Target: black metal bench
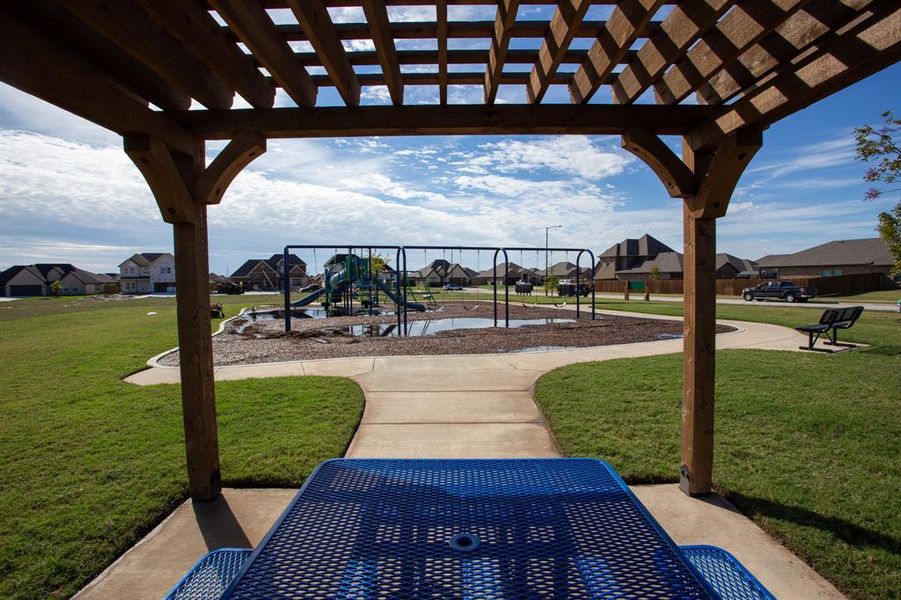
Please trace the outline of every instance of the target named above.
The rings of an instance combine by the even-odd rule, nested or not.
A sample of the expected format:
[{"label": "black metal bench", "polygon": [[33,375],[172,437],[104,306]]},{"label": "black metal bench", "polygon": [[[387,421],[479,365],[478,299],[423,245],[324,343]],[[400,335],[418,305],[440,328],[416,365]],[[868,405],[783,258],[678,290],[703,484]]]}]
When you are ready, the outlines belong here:
[{"label": "black metal bench", "polygon": [[831,330],[832,334],[830,339],[823,343],[827,345],[846,347],[853,348],[857,345],[846,343],[840,343],[837,339],[837,333],[839,329],[850,329],[855,323],[861,315],[864,310],[864,306],[852,306],[844,309],[841,314],[833,324]]},{"label": "black metal bench", "polygon": [[815,347],[816,343],[822,335],[826,337],[825,345],[849,347],[856,347],[852,344],[841,343],[837,342],[837,329],[850,329],[863,311],[862,305],[843,309],[828,309],[823,312],[818,323],[799,326],[795,328],[799,332],[807,334],[809,339],[808,346],[799,346],[799,349],[813,351],[832,353],[832,349]]}]

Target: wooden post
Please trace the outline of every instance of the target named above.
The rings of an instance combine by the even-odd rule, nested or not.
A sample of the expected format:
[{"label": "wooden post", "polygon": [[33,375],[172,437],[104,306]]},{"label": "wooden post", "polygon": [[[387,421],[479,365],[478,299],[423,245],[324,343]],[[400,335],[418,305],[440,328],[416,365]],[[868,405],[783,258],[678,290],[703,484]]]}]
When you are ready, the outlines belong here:
[{"label": "wooden post", "polygon": [[680,470],[680,487],[686,493],[692,495],[709,493],[711,489],[713,453],[715,364],[715,218],[695,218],[686,204],[684,211],[684,333],[682,432],[682,462]]},{"label": "wooden post", "polygon": [[206,206],[197,204],[195,223],[173,223],[176,276],[176,291],[181,385],[188,477],[191,496],[196,501],[210,501],[219,496],[221,489],[211,332]]},{"label": "wooden post", "polygon": [[733,190],[745,168],[762,144],[762,132],[753,130],[736,132],[721,139],[714,151],[695,153],[692,138],[683,139],[683,156],[681,160],[654,134],[645,130],[633,130],[622,136],[623,147],[642,159],[660,178],[670,196],[683,198],[684,251],[684,333],[682,433],[682,457],[680,471],[680,488],[689,495],[710,494],[712,487],[715,382],[715,331],[716,297],[715,259],[716,253],[715,219],[725,215]]},{"label": "wooden post", "polygon": [[221,494],[221,486],[210,317],[207,206],[219,202],[224,191],[243,166],[265,151],[265,139],[257,135],[237,136],[206,169],[204,163],[203,143],[199,143],[193,156],[179,154],[159,140],[145,135],[125,136],[125,151],[145,177],[159,205],[164,220],[173,225],[181,389],[189,490],[193,501],[213,501]]}]

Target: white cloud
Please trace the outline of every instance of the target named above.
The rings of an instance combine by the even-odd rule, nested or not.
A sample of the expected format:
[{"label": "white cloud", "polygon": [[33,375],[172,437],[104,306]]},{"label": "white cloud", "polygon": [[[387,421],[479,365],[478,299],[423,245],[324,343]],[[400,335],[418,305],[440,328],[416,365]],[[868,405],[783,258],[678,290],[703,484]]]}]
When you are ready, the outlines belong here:
[{"label": "white cloud", "polygon": [[620,174],[633,159],[620,149],[604,149],[587,137],[577,136],[561,136],[524,140],[506,140],[481,146],[484,153],[470,162],[477,166],[489,165],[502,172],[532,171],[547,169],[561,173],[576,175],[588,179],[599,179]]}]

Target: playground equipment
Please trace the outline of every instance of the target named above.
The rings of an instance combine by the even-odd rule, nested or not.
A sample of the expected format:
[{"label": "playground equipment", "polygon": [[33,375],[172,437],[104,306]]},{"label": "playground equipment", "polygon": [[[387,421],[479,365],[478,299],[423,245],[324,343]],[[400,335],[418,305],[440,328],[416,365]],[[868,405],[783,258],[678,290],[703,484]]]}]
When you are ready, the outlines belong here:
[{"label": "playground equipment", "polygon": [[[463,251],[475,251],[479,263],[481,251],[493,251],[492,269],[493,305],[494,326],[498,327],[498,255],[503,254],[504,326],[509,328],[509,251],[519,251],[522,258],[524,251],[577,252],[575,289],[587,289],[580,286],[581,260],[583,254],[588,253],[593,268],[595,259],[593,253],[589,249],[567,248],[541,248],[531,247],[513,248],[474,246],[423,246],[367,245],[336,246],[326,245],[289,245],[284,247],[284,268],[283,279],[285,331],[291,331],[291,309],[306,306],[323,297],[321,304],[330,313],[352,315],[354,299],[362,290],[367,292],[367,299],[360,305],[372,315],[379,305],[378,292],[382,293],[394,303],[398,330],[403,333],[407,328],[409,310],[420,311],[437,308],[438,304],[432,292],[428,291],[422,294],[428,305],[416,301],[416,293],[409,283],[407,264],[407,250],[423,250],[425,256],[428,251],[450,251],[451,258],[455,249],[461,257]],[[322,287],[314,290],[302,299],[292,303],[289,281],[289,254],[291,250],[312,250],[316,264],[316,249],[330,249],[334,251],[333,258],[324,267]],[[373,250],[395,250],[395,267],[393,289],[371,271]],[[591,300],[591,319],[595,320],[595,286],[590,284]],[[576,318],[580,317],[580,296],[576,294]],[[368,259],[355,255],[355,251],[368,251]],[[346,254],[338,254],[338,248],[347,250]],[[478,289],[476,295],[479,301]]]}]

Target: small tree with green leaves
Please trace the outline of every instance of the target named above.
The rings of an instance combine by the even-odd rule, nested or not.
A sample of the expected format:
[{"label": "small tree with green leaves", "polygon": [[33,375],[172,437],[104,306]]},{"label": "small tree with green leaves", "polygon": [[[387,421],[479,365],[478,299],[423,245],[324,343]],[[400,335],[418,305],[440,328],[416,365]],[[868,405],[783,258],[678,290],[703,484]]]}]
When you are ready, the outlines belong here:
[{"label": "small tree with green leaves", "polygon": [[[891,185],[901,182],[901,143],[897,138],[901,128],[901,119],[896,119],[890,110],[882,113],[883,123],[878,129],[868,125],[855,128],[856,152],[857,158],[866,162],[874,161],[876,165],[867,169],[864,180],[871,183],[879,182]],[[889,211],[883,212],[878,216],[879,222],[877,230],[889,249],[893,257],[892,273],[896,275],[901,274],[901,200]],[[866,191],[867,200],[874,200],[887,193],[901,192],[901,186],[886,190],[875,186]]]},{"label": "small tree with green leaves", "polygon": [[552,293],[556,292],[559,282],[558,276],[554,275],[550,275],[544,280],[544,285],[545,291],[552,294]]},{"label": "small tree with green leaves", "polygon": [[57,296],[61,293],[62,286],[59,280],[57,280],[50,283],[49,288],[51,295]]},{"label": "small tree with green leaves", "polygon": [[656,265],[652,265],[650,272],[650,279],[653,280],[659,280],[661,276],[661,271],[658,265],[654,264]]}]

